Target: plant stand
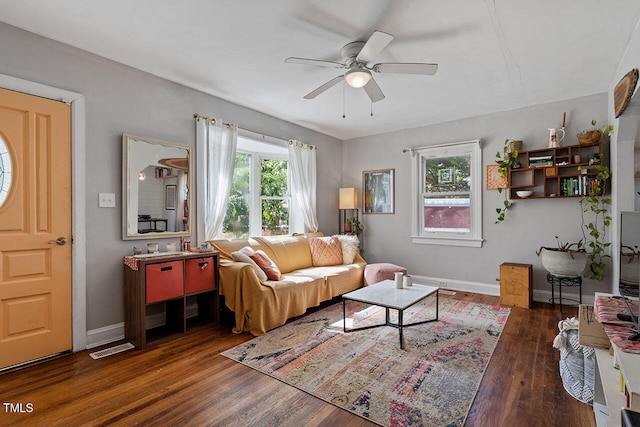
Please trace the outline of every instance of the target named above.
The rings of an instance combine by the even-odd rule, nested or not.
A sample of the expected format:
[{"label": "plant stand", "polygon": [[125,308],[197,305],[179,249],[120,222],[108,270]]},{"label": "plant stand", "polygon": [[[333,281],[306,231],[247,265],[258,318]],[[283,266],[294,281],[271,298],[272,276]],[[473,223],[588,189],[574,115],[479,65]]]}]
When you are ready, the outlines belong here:
[{"label": "plant stand", "polygon": [[564,298],[564,300],[573,302],[577,304],[582,304],[582,276],[569,277],[557,276],[547,272],[547,281],[551,286],[552,297],[549,301],[551,302],[553,308],[555,308],[556,299],[554,292],[554,286],[557,285],[559,292],[559,297],[557,300],[560,306],[560,311],[562,315],[563,300],[562,293],[562,286],[571,287],[579,286],[579,301],[572,298]]},{"label": "plant stand", "polygon": [[354,218],[358,219],[358,209],[339,209],[339,229],[338,234],[352,234],[352,229],[350,224],[346,224],[347,219]]}]

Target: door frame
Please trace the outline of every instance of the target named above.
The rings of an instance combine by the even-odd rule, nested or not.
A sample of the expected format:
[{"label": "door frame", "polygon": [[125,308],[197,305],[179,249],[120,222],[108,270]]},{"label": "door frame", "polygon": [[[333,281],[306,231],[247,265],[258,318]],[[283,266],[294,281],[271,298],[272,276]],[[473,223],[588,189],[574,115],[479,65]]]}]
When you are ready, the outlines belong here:
[{"label": "door frame", "polygon": [[86,175],[85,159],[86,149],[86,129],[85,98],[82,94],[6,75],[0,73],[0,87],[11,90],[67,103],[71,108],[71,139],[72,161],[72,259],[72,323],[73,351],[80,351],[86,349],[86,215],[85,209],[86,189],[85,181]]}]

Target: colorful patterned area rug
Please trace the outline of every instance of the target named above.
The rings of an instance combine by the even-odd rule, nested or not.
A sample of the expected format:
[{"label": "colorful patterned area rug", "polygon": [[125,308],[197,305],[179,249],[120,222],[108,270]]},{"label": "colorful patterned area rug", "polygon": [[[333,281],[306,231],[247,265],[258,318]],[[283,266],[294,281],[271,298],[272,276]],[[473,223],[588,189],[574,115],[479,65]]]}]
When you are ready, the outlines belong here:
[{"label": "colorful patterned area rug", "polygon": [[[391,426],[462,426],[474,399],[484,373],[510,312],[507,308],[441,298],[439,304],[439,321],[404,328],[404,351],[399,347],[399,332],[396,328],[385,326],[359,331],[344,333],[342,303],[338,303],[311,313],[222,353],[227,357],[380,425]],[[351,301],[347,302],[347,328],[384,322],[385,309]],[[405,311],[404,324],[433,318],[435,314],[435,298],[429,298]],[[397,313],[391,309],[391,320],[395,322]]]}]

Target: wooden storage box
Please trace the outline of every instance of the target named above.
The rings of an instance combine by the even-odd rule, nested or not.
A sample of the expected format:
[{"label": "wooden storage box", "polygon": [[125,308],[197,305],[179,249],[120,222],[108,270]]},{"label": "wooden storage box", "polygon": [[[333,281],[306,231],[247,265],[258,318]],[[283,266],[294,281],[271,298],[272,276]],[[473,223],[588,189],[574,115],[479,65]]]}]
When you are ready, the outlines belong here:
[{"label": "wooden storage box", "polygon": [[208,257],[204,258],[199,258],[189,259],[185,261],[186,274],[185,291],[188,294],[215,289],[215,265],[213,257]]},{"label": "wooden storage box", "polygon": [[532,303],[532,264],[507,263],[500,264],[500,304],[525,308],[530,308]]},{"label": "wooden storage box", "polygon": [[164,301],[184,295],[183,265],[182,261],[171,261],[154,264],[150,264],[146,266],[146,304]]}]

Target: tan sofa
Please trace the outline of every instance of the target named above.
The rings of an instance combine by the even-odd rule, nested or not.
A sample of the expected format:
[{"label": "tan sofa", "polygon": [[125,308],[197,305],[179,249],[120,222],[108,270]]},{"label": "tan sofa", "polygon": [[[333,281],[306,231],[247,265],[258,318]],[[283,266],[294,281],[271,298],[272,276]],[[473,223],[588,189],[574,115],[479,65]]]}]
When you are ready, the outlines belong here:
[{"label": "tan sofa", "polygon": [[[209,242],[220,254],[220,295],[224,296],[226,306],[235,313],[235,322],[234,333],[249,332],[255,336],[264,334],[269,330],[282,325],[290,318],[304,314],[308,308],[317,306],[322,302],[363,286],[363,274],[366,263],[358,253],[351,264],[314,267],[309,241],[311,237],[323,236],[320,232],[315,234],[260,237],[245,239],[223,240],[214,240]],[[246,246],[264,251],[277,266],[282,274],[281,281],[268,280],[261,283],[252,264],[234,261],[231,254]]]}]

